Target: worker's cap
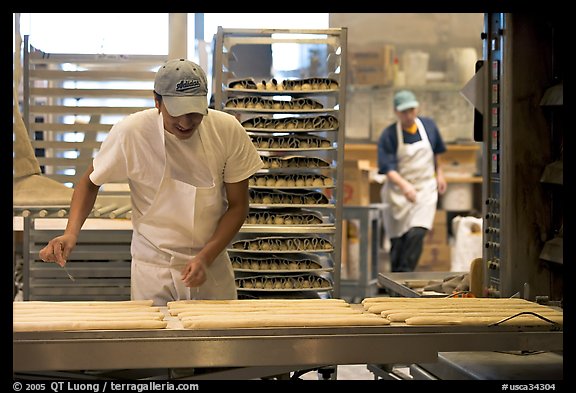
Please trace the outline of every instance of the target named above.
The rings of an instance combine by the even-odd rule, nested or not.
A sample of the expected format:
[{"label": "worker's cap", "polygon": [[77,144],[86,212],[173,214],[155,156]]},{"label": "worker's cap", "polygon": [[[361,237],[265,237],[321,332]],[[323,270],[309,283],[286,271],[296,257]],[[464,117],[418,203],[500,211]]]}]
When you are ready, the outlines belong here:
[{"label": "worker's cap", "polygon": [[395,110],[401,112],[408,109],[416,108],[419,106],[419,102],[417,101],[415,96],[413,92],[407,90],[403,90],[397,92],[394,97],[394,104]]},{"label": "worker's cap", "polygon": [[154,91],[158,94],[162,96],[162,100],[168,112],[171,116],[176,117],[190,113],[199,113],[203,115],[208,115],[208,104],[207,97],[208,91],[206,74],[202,68],[194,62],[183,59],[173,59],[168,61],[158,69],[154,84]]}]

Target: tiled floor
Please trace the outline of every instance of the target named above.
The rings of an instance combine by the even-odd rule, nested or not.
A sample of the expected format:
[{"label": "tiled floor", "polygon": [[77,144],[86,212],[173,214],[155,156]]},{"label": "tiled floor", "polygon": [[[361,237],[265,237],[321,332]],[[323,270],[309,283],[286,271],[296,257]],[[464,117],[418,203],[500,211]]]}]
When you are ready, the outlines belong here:
[{"label": "tiled floor", "polygon": [[[337,366],[336,373],[336,380],[374,380],[374,374],[370,372],[365,364],[359,365],[343,365]],[[320,373],[316,371],[311,371],[300,376],[300,379],[305,380],[320,380],[324,379]]]},{"label": "tiled floor", "polygon": [[[337,366],[336,376],[335,380],[372,380],[379,379],[374,373],[369,370],[366,364],[359,364],[355,365],[341,365]],[[299,379],[306,380],[319,380],[323,379],[321,375],[316,371],[312,371],[302,375]],[[405,376],[409,378],[409,369],[406,367],[398,367],[397,371],[404,374]]]}]

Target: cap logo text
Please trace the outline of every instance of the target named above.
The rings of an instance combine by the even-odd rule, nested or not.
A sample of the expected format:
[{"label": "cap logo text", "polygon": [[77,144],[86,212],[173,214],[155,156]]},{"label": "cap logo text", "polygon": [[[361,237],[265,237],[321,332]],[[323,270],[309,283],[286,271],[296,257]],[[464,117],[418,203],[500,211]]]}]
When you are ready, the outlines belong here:
[{"label": "cap logo text", "polygon": [[176,91],[185,91],[198,88],[200,87],[200,82],[197,80],[188,81],[190,80],[181,80],[176,86]]}]

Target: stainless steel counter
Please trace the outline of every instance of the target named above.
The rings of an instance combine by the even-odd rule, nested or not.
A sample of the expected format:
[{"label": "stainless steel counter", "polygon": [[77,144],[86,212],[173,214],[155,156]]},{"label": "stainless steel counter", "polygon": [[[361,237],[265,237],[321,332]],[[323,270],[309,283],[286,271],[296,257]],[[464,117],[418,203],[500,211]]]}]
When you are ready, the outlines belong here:
[{"label": "stainless steel counter", "polygon": [[13,372],[59,370],[129,369],[197,367],[262,367],[283,366],[297,370],[303,367],[344,364],[386,364],[436,362],[438,352],[467,351],[492,351],[535,350],[558,351],[563,349],[563,331],[548,327],[521,328],[509,326],[479,327],[459,326],[418,326],[396,325],[382,327],[262,328],[214,330],[189,330],[172,327],[156,330],[106,331],[16,332],[13,336]]}]

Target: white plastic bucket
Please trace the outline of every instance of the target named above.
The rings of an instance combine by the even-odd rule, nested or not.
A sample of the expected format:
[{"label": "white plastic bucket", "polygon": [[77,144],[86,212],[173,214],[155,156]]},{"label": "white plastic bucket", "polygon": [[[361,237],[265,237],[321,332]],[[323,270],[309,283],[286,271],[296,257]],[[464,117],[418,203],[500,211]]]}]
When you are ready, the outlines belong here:
[{"label": "white plastic bucket", "polygon": [[449,80],[454,83],[463,84],[469,81],[473,76],[475,72],[475,64],[478,59],[476,49],[469,47],[462,48],[452,48],[447,51],[447,72]]},{"label": "white plastic bucket", "polygon": [[405,82],[407,86],[418,86],[425,85],[426,83],[429,61],[429,54],[422,51],[408,50],[403,53],[403,68],[405,75]]},{"label": "white plastic bucket", "polygon": [[449,183],[446,191],[441,197],[441,204],[443,209],[449,211],[468,211],[473,209],[473,183]]}]

